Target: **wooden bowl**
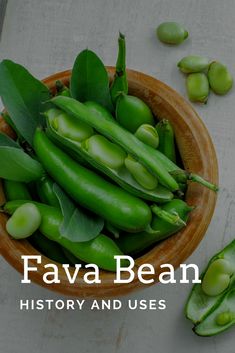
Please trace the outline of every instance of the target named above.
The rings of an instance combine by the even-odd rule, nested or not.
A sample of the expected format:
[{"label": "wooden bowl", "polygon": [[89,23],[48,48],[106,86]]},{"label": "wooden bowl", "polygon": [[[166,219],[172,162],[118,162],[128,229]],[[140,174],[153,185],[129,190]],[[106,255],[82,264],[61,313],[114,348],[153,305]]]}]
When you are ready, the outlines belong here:
[{"label": "wooden bowl", "polygon": [[[191,105],[175,91],[157,79],[136,71],[128,70],[129,92],[145,101],[151,108],[154,114],[161,119],[168,119],[174,127],[178,148],[182,158],[185,169],[197,173],[213,183],[218,183],[218,169],[216,156],[212,141],[205,126]],[[168,262],[176,268],[188,258],[196,248],[204,236],[212,217],[216,201],[216,193],[195,183],[191,183],[188,188],[186,199],[188,204],[197,206],[191,215],[188,225],[181,231],[158,244],[145,254],[136,260],[135,274],[142,263],[150,263],[155,267],[156,279],[160,272],[160,265]],[[83,280],[84,269],[75,284],[69,284],[62,267],[58,264],[61,284],[46,285],[41,278],[45,272],[44,265],[53,261],[42,255],[42,264],[38,266],[38,272],[31,272],[32,281],[57,292],[76,297],[89,298],[100,298],[117,297],[137,290],[146,285],[142,284],[136,276],[130,284],[113,284],[115,274],[104,271],[100,271],[101,284],[92,285],[86,284]],[[6,214],[0,213],[0,234],[1,238],[0,249],[2,255],[18,272],[23,273],[23,266],[21,255],[39,254],[30,244],[27,240],[17,241],[8,236],[5,229]],[[55,81],[59,79],[68,85],[71,71],[66,71],[58,73],[47,78],[42,81],[54,92],[55,88]],[[108,67],[111,80],[114,73],[114,67]],[[0,189],[0,199],[3,200],[3,191]],[[7,129],[3,123],[1,129]]]}]

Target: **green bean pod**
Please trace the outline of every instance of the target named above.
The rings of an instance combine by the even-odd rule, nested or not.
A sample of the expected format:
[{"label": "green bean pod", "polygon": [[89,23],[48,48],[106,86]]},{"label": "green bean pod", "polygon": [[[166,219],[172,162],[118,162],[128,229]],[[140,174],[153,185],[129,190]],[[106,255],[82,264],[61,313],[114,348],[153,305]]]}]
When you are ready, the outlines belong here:
[{"label": "green bean pod", "polygon": [[[120,248],[125,254],[136,255],[147,249],[154,244],[164,239],[177,232],[183,228],[183,224],[179,225],[173,225],[158,217],[159,216],[154,216],[151,224],[152,230],[151,232],[144,231],[142,232],[130,234],[131,233],[122,233],[119,239],[116,240],[116,242]],[[172,214],[178,214],[181,219],[185,222],[187,222],[190,212],[193,208],[188,206],[183,200],[174,199],[162,206],[162,210],[163,210]]]},{"label": "green bean pod", "polygon": [[120,92],[127,94],[128,92],[128,84],[126,72],[126,51],[125,36],[121,33],[119,31],[118,45],[119,49],[118,50],[118,56],[116,64],[116,68],[114,78],[110,88],[110,92],[113,104],[115,105]]},{"label": "green bean pod", "polygon": [[25,183],[4,179],[3,182],[4,191],[6,198],[7,201],[17,200],[22,199],[27,200],[31,200],[32,198]]},{"label": "green bean pod", "polygon": [[214,256],[210,261],[207,267],[203,273],[201,277],[202,283],[194,285],[187,302],[185,310],[186,316],[189,319],[195,324],[197,324],[203,321],[205,317],[217,307],[223,297],[226,292],[222,292],[215,296],[208,295],[204,292],[202,284],[205,276],[208,270],[215,261],[219,260],[223,260],[229,263],[234,266],[234,273],[230,276],[230,280],[227,286],[226,291],[230,290],[234,286],[235,282],[235,240],[234,240],[221,251]]},{"label": "green bean pod", "polygon": [[110,121],[114,122],[115,120],[111,113],[104,107],[98,103],[94,101],[88,101],[84,102],[84,104],[88,109],[91,112],[95,115],[98,120],[101,116],[101,119],[104,118],[109,121]]},{"label": "green bean pod", "polygon": [[72,115],[79,120],[84,122],[96,129],[97,131],[122,147],[130,154],[133,156],[153,174],[157,177],[160,183],[168,188],[172,191],[176,191],[179,188],[177,183],[171,175],[167,172],[165,167],[160,161],[154,149],[140,141],[132,134],[114,122],[108,121],[102,117],[98,120],[94,114],[88,110],[86,106],[72,98],[62,97],[54,97],[52,100],[53,103],[63,110]]},{"label": "green bean pod", "polygon": [[208,314],[204,320],[194,327],[194,331],[197,335],[202,336],[213,336],[218,334],[227,330],[235,324],[235,288],[230,289],[223,297],[216,308]]},{"label": "green bean pod", "polygon": [[[36,186],[38,195],[41,202],[54,207],[60,208],[60,205],[58,199],[55,194],[53,188],[54,181],[48,176],[47,175],[43,177],[43,178],[36,182]],[[18,200],[21,199],[25,199],[23,198],[18,198]]]},{"label": "green bean pod", "polygon": [[70,264],[74,265],[78,264],[78,261],[81,265],[82,264],[84,263],[76,257],[69,251],[63,247],[61,247],[62,251],[69,262]]},{"label": "green bean pod", "polygon": [[152,217],[150,208],[141,200],[131,195],[119,187],[110,183],[98,175],[82,166],[77,163],[49,140],[45,133],[41,130],[37,128],[34,138],[34,149],[38,158],[48,173],[68,194],[72,198],[84,207],[89,209],[111,223],[121,229],[128,230],[132,232],[145,229],[150,222]]},{"label": "green bean pod", "polygon": [[175,163],[176,161],[175,145],[174,136],[174,131],[172,126],[168,120],[164,119],[163,119],[156,125],[156,129],[158,133],[159,139],[159,143],[158,150],[162,152],[165,156]]},{"label": "green bean pod", "polygon": [[116,119],[120,125],[126,129],[134,134],[139,127],[144,124],[154,125],[154,118],[151,110],[147,104],[142,100],[138,97],[121,93],[118,98],[116,105]]},{"label": "green bean pod", "polygon": [[[64,149],[74,158],[84,165],[85,161],[91,166],[103,173],[113,180],[123,188],[134,195],[150,201],[154,201],[160,203],[170,201],[173,197],[173,193],[161,185],[156,186],[156,188],[152,190],[148,190],[142,186],[134,179],[129,171],[125,166],[115,169],[103,163],[107,158],[110,160],[110,149],[107,149],[107,145],[103,147],[101,157],[105,158],[100,162],[94,155],[90,154],[86,147],[84,148],[87,144],[85,140],[83,143],[64,137],[61,130],[60,135],[53,126],[53,120],[56,115],[56,111],[62,117],[61,111],[57,109],[51,109],[46,112],[47,120],[47,134],[55,143]],[[99,109],[97,102],[94,106],[93,102],[87,102],[89,107],[96,115],[98,119],[103,117],[112,122],[113,118],[103,112],[105,108]],[[63,113],[63,118],[67,120],[67,114]],[[76,118],[74,118],[74,124],[76,124]]]},{"label": "green bean pod", "polygon": [[[211,183],[200,176],[194,173],[188,172],[184,170],[177,165],[160,151],[156,149],[154,153],[156,154],[158,159],[169,173],[170,173],[170,175],[174,177],[178,184],[184,184],[188,182],[186,181],[190,181],[198,183],[216,192],[219,190],[218,186],[215,184]],[[149,153],[152,153],[152,149],[149,149]],[[149,145],[145,147],[148,149]]]},{"label": "green bean pod", "polygon": [[42,234],[38,232],[35,233],[29,237],[29,241],[33,246],[34,247],[45,256],[50,259],[54,261],[59,263],[64,264],[68,263],[68,259],[65,255],[63,251],[61,246],[57,243],[56,242],[49,239]]},{"label": "green bean pod", "polygon": [[[115,255],[122,255],[122,253],[118,247],[113,241],[113,240],[102,234],[98,235],[95,239],[85,242],[72,242],[66,238],[61,237],[59,229],[63,218],[62,214],[59,209],[41,203],[33,202],[37,207],[41,213],[42,221],[39,229],[42,234],[49,239],[59,244],[72,253],[76,257],[81,260],[87,263],[93,263],[103,269],[110,271],[116,271],[116,262],[114,258]],[[4,209],[7,213],[11,214],[20,206],[27,201],[21,200],[16,201],[11,201],[5,204]]]}]

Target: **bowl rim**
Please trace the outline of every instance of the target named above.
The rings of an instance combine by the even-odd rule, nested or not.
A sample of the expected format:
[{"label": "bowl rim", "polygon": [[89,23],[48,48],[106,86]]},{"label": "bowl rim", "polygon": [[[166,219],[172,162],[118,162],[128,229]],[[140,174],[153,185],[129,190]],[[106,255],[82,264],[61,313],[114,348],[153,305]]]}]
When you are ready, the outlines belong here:
[{"label": "bowl rim", "polygon": [[[101,284],[86,284],[80,276],[74,284],[68,284],[62,267],[58,264],[61,283],[48,285],[43,282],[42,277],[45,272],[44,266],[48,263],[54,262],[42,255],[42,264],[37,266],[40,271],[32,273],[31,278],[32,282],[36,283],[51,290],[67,295],[84,298],[107,298],[125,295],[133,291],[151,285],[157,282],[147,285],[142,283],[138,280],[137,273],[138,267],[145,263],[149,263],[153,265],[156,272],[155,280],[161,272],[160,265],[168,263],[172,264],[175,269],[189,257],[197,247],[204,236],[212,218],[215,207],[217,196],[214,192],[196,184],[190,184],[186,195],[186,199],[190,204],[192,200],[196,199],[198,201],[196,210],[193,211],[188,224],[184,229],[163,241],[157,244],[149,251],[140,257],[136,259],[134,271],[135,275],[134,279],[131,283],[123,284],[114,284],[113,281],[116,274],[104,271],[100,271]],[[127,77],[133,88],[139,90],[144,99],[148,100],[150,94],[154,97],[152,110],[164,107],[172,111],[183,120],[184,125],[192,135],[191,138],[195,140],[201,160],[203,177],[207,178],[214,183],[218,183],[218,165],[215,150],[211,138],[207,129],[199,116],[192,106],[177,92],[172,88],[155,78],[138,71],[127,69]],[[8,217],[1,213],[0,216],[0,232],[1,236],[0,249],[1,254],[18,272],[23,273],[23,264],[20,256],[33,254],[37,255],[41,254],[34,249],[27,240],[19,241],[10,238],[6,232],[4,225]],[[55,80],[60,80],[65,83],[68,83],[72,70],[66,70],[49,76],[42,80],[53,92]],[[115,68],[111,66],[106,66],[111,79],[115,73]],[[176,120],[176,128],[180,131],[178,126]],[[206,156],[204,149],[206,145]]]}]

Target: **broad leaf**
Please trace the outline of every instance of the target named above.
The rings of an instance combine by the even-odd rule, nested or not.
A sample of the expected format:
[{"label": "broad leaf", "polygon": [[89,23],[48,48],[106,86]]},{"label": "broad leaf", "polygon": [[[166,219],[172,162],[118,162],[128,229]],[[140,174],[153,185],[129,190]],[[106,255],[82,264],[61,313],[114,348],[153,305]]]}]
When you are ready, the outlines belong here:
[{"label": "broad leaf", "polygon": [[43,83],[32,76],[24,67],[9,60],[3,60],[0,64],[0,94],[2,101],[19,133],[23,136],[28,143],[32,145],[33,138],[35,129],[39,124],[43,124],[43,118],[40,114],[48,107],[44,103],[50,99],[50,93],[47,87]]},{"label": "broad leaf", "polygon": [[59,201],[61,209],[64,219],[62,223],[60,228],[61,236],[68,239],[73,242],[85,242],[93,239],[99,235],[103,228],[104,224],[104,220],[97,215],[88,213],[87,211],[85,212],[80,208],[74,204],[58,185],[54,183],[53,188],[56,195]]},{"label": "broad leaf", "polygon": [[93,52],[87,49],[79,54],[76,59],[73,68],[72,72],[70,88],[72,97],[82,102],[87,101],[94,101],[102,105],[112,112],[113,110],[109,88],[109,81],[108,74],[104,65],[98,56]]},{"label": "broad leaf", "polygon": [[22,150],[17,147],[2,145],[4,146],[0,146],[0,177],[2,178],[26,183],[35,180],[37,180],[43,176],[44,171],[40,163],[32,158]]},{"label": "broad leaf", "polygon": [[21,148],[19,144],[8,136],[7,135],[0,132],[0,146],[5,146],[19,148],[19,149]]}]

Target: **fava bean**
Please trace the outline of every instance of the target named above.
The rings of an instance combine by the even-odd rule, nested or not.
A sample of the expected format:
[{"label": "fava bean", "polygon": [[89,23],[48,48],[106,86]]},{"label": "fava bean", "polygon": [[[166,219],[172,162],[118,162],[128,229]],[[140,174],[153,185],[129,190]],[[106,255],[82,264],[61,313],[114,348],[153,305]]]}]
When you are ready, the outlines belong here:
[{"label": "fava bean", "polygon": [[153,115],[150,109],[147,104],[137,97],[125,94],[121,94],[117,100],[116,109],[116,118],[119,124],[130,132],[135,133],[138,128],[143,124],[147,124],[154,125],[154,120]]},{"label": "fava bean", "polygon": [[6,229],[7,231],[13,238],[18,239],[23,239],[28,237],[34,233],[39,227],[41,222],[41,215],[37,207],[33,204],[28,202],[17,208],[13,214],[8,220],[6,224]]},{"label": "fava bean", "polygon": [[205,294],[209,295],[210,296],[216,296],[222,293],[229,286],[231,277],[234,271],[234,266],[233,266],[227,261],[223,259],[217,259],[210,265],[205,274],[202,283],[202,288]]},{"label": "fava bean", "polygon": [[180,70],[184,73],[188,73],[187,74],[191,73],[195,73],[203,71],[208,69],[210,63],[208,58],[200,56],[192,55],[182,58],[177,65]]},{"label": "fava bean", "polygon": [[194,328],[194,332],[198,335],[203,336],[213,336],[218,334],[226,330],[235,325],[235,289],[233,288],[223,295],[222,299],[220,299],[218,306],[211,310],[202,322],[198,323]]},{"label": "fava bean", "polygon": [[102,163],[109,167],[109,168],[118,169],[124,165],[124,161],[126,157],[126,152],[119,146],[111,142],[106,138],[101,135],[94,135],[82,143],[82,147],[86,149],[86,150],[90,155],[101,163]]},{"label": "fava bean", "polygon": [[133,177],[140,185],[149,190],[152,190],[156,188],[158,184],[157,178],[150,173],[149,173],[147,169],[137,161],[129,155],[125,160],[125,165]]},{"label": "fava bean", "polygon": [[176,45],[181,43],[187,38],[189,34],[187,30],[180,24],[176,22],[165,22],[163,23],[162,23],[157,27],[156,32],[158,38],[161,42],[169,44],[176,44]]},{"label": "fava bean", "polygon": [[[99,175],[75,162],[72,158],[61,150],[49,140],[45,133],[41,129],[37,129],[34,138],[34,149],[37,156],[48,173],[55,181],[60,186],[67,192],[70,197],[84,207],[89,209],[114,225],[121,229],[132,231],[144,230],[151,221],[152,215],[149,207],[145,202],[130,194],[121,188],[107,181]],[[56,98],[71,99],[66,97],[58,97]]]},{"label": "fava bean", "polygon": [[208,78],[210,86],[214,93],[221,95],[225,95],[232,87],[233,83],[233,79],[231,75],[226,66],[218,62],[212,62],[210,65],[208,72]]},{"label": "fava bean", "polygon": [[189,74],[186,80],[186,84],[188,96],[191,101],[194,102],[206,103],[208,98],[209,92],[209,83],[207,77],[204,73],[191,73],[193,74]]},{"label": "fava bean", "polygon": [[[85,148],[82,148],[82,143],[76,142],[62,136],[55,130],[51,124],[51,122],[54,118],[50,113],[52,109],[47,114],[47,134],[58,146],[63,148],[67,152],[76,160],[80,163],[85,166],[88,164],[113,180],[123,188],[132,194],[142,198],[160,203],[167,202],[173,198],[173,194],[168,189],[161,185],[158,185],[158,187],[151,191],[144,188],[133,178],[128,170],[123,165],[123,168],[117,169],[110,168],[106,165],[100,162],[90,154],[89,154]],[[90,112],[91,112],[95,115],[97,119],[104,119],[108,121],[113,121],[112,115],[110,119],[110,112],[107,116],[107,111],[96,103],[95,105],[91,102],[89,102],[89,108],[91,108]],[[132,138],[133,134],[127,133],[130,134]],[[88,105],[85,103],[86,107]],[[118,144],[115,145],[119,146]]]},{"label": "fava bean", "polygon": [[234,314],[231,314],[233,313],[226,311],[228,312],[223,312],[219,314],[218,315],[216,318],[216,324],[220,326],[223,326],[229,324],[234,318]]},{"label": "fava bean", "polygon": [[136,130],[135,135],[139,140],[148,145],[154,148],[157,148],[159,144],[159,138],[157,130],[151,125],[147,124],[143,124]]},{"label": "fava bean", "polygon": [[[186,305],[186,316],[196,325],[204,321],[210,313],[214,312],[216,308],[220,306],[221,301],[228,291],[234,288],[235,280],[235,269],[233,268],[235,264],[235,240],[234,240],[211,259],[204,273],[202,274],[201,279],[202,283],[198,283],[194,285]],[[215,320],[217,314],[227,311],[227,308],[218,311],[213,320]],[[234,271],[232,275],[232,270]],[[220,294],[213,295],[217,293]],[[235,313],[235,306],[234,311]]]},{"label": "fava bean", "polygon": [[[49,239],[57,243],[72,253],[77,258],[87,263],[93,263],[103,269],[110,271],[116,271],[116,262],[114,258],[115,255],[122,255],[122,253],[118,247],[111,238],[107,237],[106,235],[100,234],[94,239],[86,242],[73,242],[68,239],[61,236],[60,229],[61,222],[63,221],[63,216],[60,210],[54,207],[35,202],[33,202],[34,204],[40,211],[42,219],[39,229],[42,234]],[[24,205],[28,201],[20,200],[7,202],[4,207],[4,209],[7,213],[12,214],[15,210],[15,212]],[[125,260],[122,260],[123,266],[127,265]]]},{"label": "fava bean", "polygon": [[52,119],[52,125],[55,130],[60,134],[65,137],[66,137],[75,141],[81,142],[85,140],[91,136],[94,132],[94,130],[88,125],[84,123],[79,121],[79,122],[74,118],[72,116],[52,108],[54,110],[52,111],[49,110],[46,114],[52,116],[52,114],[54,115],[54,119]]},{"label": "fava bean", "polygon": [[[150,146],[146,145],[139,140],[132,134],[114,122],[109,121],[104,118],[97,119],[95,114],[89,111],[84,104],[71,98],[58,96],[53,98],[51,101],[57,106],[68,113],[91,126],[101,134],[122,147],[127,152],[135,157],[158,178],[160,183],[171,191],[175,191],[179,188],[177,183],[171,175],[167,172],[163,163],[159,162],[159,158],[156,152],[158,150],[153,150]],[[143,122],[136,127],[138,128]]]}]

